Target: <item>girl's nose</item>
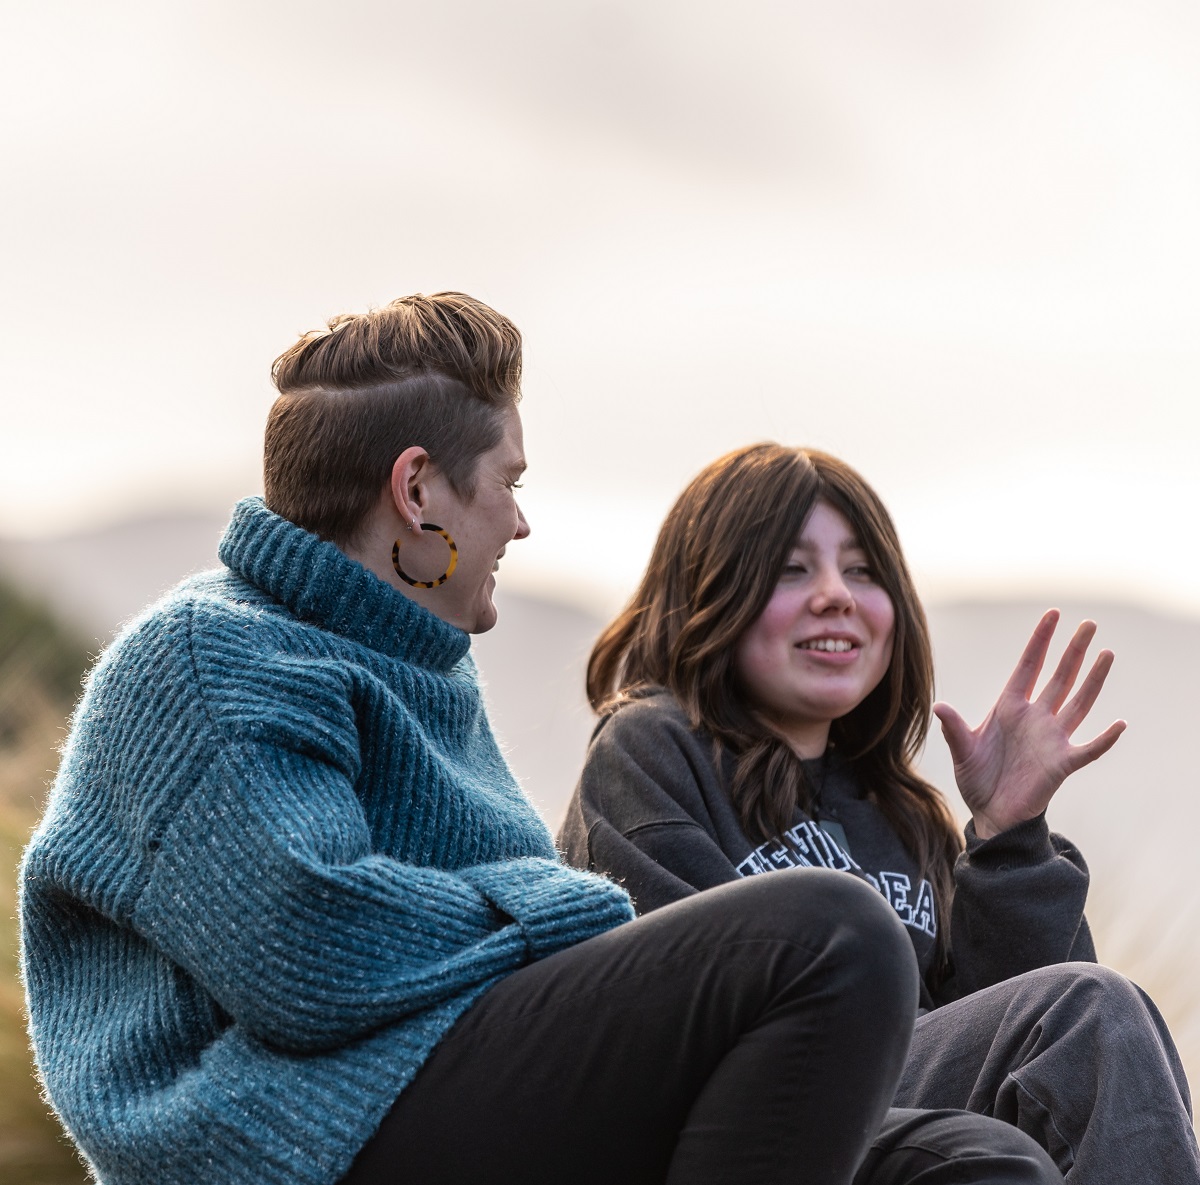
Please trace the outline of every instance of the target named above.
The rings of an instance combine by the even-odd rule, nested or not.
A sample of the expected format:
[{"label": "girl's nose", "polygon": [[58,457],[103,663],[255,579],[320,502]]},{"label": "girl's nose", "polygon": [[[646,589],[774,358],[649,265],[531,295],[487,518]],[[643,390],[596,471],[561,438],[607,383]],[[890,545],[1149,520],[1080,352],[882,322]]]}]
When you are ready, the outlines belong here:
[{"label": "girl's nose", "polygon": [[819,571],[812,587],[811,608],[814,613],[823,614],[833,612],[843,612],[852,607],[854,603],[853,595],[840,570],[836,567],[822,567]]}]

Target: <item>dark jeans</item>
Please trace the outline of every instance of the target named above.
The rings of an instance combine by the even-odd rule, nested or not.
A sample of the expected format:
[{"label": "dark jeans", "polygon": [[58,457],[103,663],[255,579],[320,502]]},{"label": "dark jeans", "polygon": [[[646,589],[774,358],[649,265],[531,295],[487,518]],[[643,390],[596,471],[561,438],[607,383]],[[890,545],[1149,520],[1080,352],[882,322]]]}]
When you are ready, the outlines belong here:
[{"label": "dark jeans", "polygon": [[818,1185],[934,1185],[964,1181],[1049,1185],[1062,1179],[1042,1150],[1016,1128],[985,1117],[954,1112],[888,1112],[909,1048],[918,992],[913,949],[893,910],[867,885],[840,872],[797,870],[756,877],[692,897],[513,973],[493,987],[444,1038],[358,1157],[343,1185],[415,1182],[481,1185],[700,1185],[743,1182]]}]

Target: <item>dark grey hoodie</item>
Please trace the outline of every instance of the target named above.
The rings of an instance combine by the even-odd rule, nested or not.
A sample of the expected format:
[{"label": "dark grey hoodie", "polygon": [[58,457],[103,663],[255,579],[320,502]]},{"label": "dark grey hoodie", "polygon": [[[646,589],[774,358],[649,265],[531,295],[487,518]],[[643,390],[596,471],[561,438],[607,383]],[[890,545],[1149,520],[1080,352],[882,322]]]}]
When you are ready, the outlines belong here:
[{"label": "dark grey hoodie", "polygon": [[733,762],[717,772],[711,739],[693,729],[675,698],[663,690],[625,705],[598,725],[557,842],[569,864],[609,875],[629,891],[640,914],[697,892],[748,875],[786,867],[811,866],[841,869],[867,879],[894,906],[912,938],[923,978],[922,1005],[928,1008],[1040,966],[1071,960],[1096,961],[1084,910],[1089,876],[1082,856],[1068,841],[1049,832],[1043,815],[984,841],[967,824],[965,849],[954,869],[955,892],[950,923],[950,969],[935,975],[934,960],[938,918],[933,895],[913,859],[850,768],[833,754],[805,766],[820,795],[811,815],[797,810],[792,826],[766,843],[751,843],[724,788]]}]

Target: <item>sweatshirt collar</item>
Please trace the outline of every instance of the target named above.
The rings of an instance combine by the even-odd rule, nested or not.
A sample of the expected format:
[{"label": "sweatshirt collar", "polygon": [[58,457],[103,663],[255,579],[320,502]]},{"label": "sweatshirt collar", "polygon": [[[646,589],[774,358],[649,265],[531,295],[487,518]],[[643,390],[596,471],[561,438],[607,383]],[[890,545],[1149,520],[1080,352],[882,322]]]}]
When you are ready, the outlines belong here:
[{"label": "sweatshirt collar", "polygon": [[448,670],[465,656],[470,647],[469,634],[447,623],[377,577],[331,543],[316,536],[267,509],[260,497],[248,497],[237,503],[218,549],[218,557],[230,570],[283,603],[296,616],[387,655],[430,668]]}]

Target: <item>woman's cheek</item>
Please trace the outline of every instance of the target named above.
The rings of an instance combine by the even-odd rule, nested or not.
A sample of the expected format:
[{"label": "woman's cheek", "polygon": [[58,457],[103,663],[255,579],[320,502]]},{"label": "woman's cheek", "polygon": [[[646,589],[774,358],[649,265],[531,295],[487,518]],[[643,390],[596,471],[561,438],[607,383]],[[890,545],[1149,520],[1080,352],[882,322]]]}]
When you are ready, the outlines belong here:
[{"label": "woman's cheek", "polygon": [[778,590],[772,597],[752,628],[766,638],[781,638],[789,633],[797,612],[796,597],[785,590]]}]

